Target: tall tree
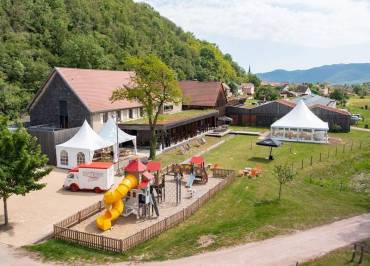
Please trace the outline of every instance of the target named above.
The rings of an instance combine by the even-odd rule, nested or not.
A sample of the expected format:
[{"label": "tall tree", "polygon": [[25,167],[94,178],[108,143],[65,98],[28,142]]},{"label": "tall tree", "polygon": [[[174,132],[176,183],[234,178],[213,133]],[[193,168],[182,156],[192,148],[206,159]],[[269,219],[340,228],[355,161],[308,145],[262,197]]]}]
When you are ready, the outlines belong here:
[{"label": "tall tree", "polygon": [[156,154],[157,140],[156,127],[159,115],[163,109],[163,105],[170,102],[177,103],[181,102],[182,98],[182,94],[173,71],[155,55],[148,55],[150,56],[138,57],[133,57],[129,58],[128,63],[131,69],[135,71],[135,75],[131,86],[125,86],[114,91],[110,100],[115,101],[124,99],[137,101],[143,105],[144,111],[147,117],[150,129],[150,158],[154,159]]},{"label": "tall tree", "polygon": [[14,131],[9,130],[7,125],[9,120],[4,116],[0,116],[0,197],[3,199],[4,209],[5,226],[9,221],[8,216],[7,201],[10,196],[14,195],[24,195],[32,191],[41,189],[46,185],[37,182],[39,180],[50,172],[51,168],[46,168],[46,164],[48,160],[46,156],[42,154],[41,149],[35,138],[28,134],[24,128],[20,127]]}]

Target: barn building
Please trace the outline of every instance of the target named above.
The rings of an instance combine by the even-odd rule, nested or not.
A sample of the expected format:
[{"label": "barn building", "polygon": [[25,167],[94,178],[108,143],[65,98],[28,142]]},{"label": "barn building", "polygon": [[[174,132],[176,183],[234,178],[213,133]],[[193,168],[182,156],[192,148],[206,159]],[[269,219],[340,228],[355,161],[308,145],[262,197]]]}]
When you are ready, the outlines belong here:
[{"label": "barn building", "polygon": [[[280,99],[275,101],[268,102],[253,108],[239,107],[227,107],[225,114],[233,119],[233,124],[236,125],[253,126],[270,127],[271,124],[284,116],[294,108],[296,104],[294,102]],[[309,105],[310,110],[321,119],[329,124],[329,130],[333,131],[350,132],[350,114],[349,112],[320,104]]]}]

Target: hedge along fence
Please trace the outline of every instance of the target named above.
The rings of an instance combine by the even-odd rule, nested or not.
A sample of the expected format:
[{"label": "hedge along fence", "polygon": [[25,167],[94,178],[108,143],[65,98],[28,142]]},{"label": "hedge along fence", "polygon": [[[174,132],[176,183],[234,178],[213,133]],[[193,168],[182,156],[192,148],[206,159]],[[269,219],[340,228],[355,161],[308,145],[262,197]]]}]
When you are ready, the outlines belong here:
[{"label": "hedge along fence", "polygon": [[190,205],[176,213],[159,221],[135,234],[124,239],[120,239],[112,238],[101,235],[93,234],[71,229],[71,227],[99,212],[104,208],[104,204],[100,201],[84,209],[54,225],[54,238],[74,243],[96,249],[121,253],[142,243],[181,223],[189,217],[208,201],[219,191],[234,181],[236,177],[235,171],[223,169],[213,169],[218,178],[224,179]]}]

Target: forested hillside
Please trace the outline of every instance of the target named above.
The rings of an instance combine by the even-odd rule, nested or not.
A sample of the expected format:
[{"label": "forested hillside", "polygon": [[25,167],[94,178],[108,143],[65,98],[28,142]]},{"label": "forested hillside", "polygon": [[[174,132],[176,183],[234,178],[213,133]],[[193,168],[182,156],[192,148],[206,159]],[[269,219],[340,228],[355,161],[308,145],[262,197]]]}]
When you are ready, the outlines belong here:
[{"label": "forested hillside", "polygon": [[0,5],[0,112],[13,116],[20,110],[25,108],[30,98],[44,82],[53,66],[65,66],[83,68],[113,69],[126,70],[125,60],[126,56],[152,53],[156,54],[167,64],[176,71],[178,79],[221,80],[229,83],[233,81],[240,82],[246,78],[244,70],[237,65],[228,54],[223,55],[219,49],[214,45],[204,41],[197,40],[191,33],[187,33],[170,21],[160,15],[147,4],[135,3],[131,0],[1,0]]}]

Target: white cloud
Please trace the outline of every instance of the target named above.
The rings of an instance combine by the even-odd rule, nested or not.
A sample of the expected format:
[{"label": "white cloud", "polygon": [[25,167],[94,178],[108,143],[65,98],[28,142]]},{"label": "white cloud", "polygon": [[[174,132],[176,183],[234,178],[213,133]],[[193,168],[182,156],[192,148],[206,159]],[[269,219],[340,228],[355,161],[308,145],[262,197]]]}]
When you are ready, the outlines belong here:
[{"label": "white cloud", "polygon": [[201,37],[210,35],[237,38],[243,40],[265,40],[300,46],[326,48],[359,44],[370,42],[370,3],[366,0],[143,0],[151,5],[163,15],[167,17],[188,31],[193,32]]}]

